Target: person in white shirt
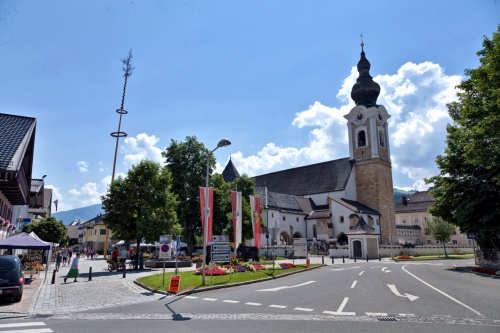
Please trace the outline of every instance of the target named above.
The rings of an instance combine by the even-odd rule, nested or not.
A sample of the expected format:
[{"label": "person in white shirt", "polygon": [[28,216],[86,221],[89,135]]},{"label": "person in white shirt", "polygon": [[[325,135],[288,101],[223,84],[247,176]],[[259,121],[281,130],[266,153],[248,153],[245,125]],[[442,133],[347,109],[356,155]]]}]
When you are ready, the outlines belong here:
[{"label": "person in white shirt", "polygon": [[120,252],[120,262],[123,266],[124,267],[125,267],[125,263],[128,255],[128,251],[124,248],[122,248],[122,250]]}]

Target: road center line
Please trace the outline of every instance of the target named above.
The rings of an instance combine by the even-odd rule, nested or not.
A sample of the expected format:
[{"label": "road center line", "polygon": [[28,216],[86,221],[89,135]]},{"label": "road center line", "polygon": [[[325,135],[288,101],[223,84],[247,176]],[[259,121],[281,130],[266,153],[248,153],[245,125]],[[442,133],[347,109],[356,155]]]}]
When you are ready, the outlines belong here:
[{"label": "road center line", "polygon": [[313,309],[307,308],[296,307],[296,308],[293,309],[296,310],[301,311],[305,311],[309,312],[313,311]]},{"label": "road center line", "polygon": [[261,304],[263,303],[258,303],[248,302],[244,304],[248,305],[257,306],[263,305]]},{"label": "road center line", "polygon": [[274,308],[279,308],[283,309],[287,307],[288,306],[280,305],[272,305],[274,304],[268,306]]},{"label": "road center line", "polygon": [[351,288],[352,290],[355,286],[357,282],[357,280],[355,280],[351,286]]},{"label": "road center line", "polygon": [[406,265],[405,264],[402,268],[404,271],[419,281],[438,292],[457,303],[470,310],[480,316],[484,318],[485,316],[469,306],[459,301],[451,296],[431,285],[405,269]]},{"label": "road center line", "polygon": [[365,272],[363,271],[359,273],[359,277],[360,276]]},{"label": "road center line", "polygon": [[217,299],[213,298],[204,298],[201,300],[210,301],[217,301]]},{"label": "road center line", "polygon": [[225,300],[222,302],[229,303],[235,303],[233,304],[239,303],[239,301],[231,300]]}]

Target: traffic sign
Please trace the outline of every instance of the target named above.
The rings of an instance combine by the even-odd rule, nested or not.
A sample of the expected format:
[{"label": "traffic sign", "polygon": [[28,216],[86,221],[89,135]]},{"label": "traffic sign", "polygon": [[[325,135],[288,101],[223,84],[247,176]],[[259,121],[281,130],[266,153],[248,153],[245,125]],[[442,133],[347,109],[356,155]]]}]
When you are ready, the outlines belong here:
[{"label": "traffic sign", "polygon": [[170,243],[170,235],[160,235],[160,239],[159,242],[162,243]]},{"label": "traffic sign", "polygon": [[212,256],[212,261],[215,262],[229,262],[230,258],[230,254],[228,253],[213,253]]},{"label": "traffic sign", "polygon": [[228,244],[216,244],[212,245],[212,252],[216,253],[221,252],[230,252],[230,245]]},{"label": "traffic sign", "polygon": [[169,244],[162,244],[160,247],[159,258],[165,258],[170,257],[170,248]]},{"label": "traffic sign", "polygon": [[228,243],[229,241],[229,237],[226,235],[213,235],[212,238],[212,242],[217,242]]},{"label": "traffic sign", "polygon": [[477,240],[477,233],[475,232],[467,232],[467,239],[470,239]]}]

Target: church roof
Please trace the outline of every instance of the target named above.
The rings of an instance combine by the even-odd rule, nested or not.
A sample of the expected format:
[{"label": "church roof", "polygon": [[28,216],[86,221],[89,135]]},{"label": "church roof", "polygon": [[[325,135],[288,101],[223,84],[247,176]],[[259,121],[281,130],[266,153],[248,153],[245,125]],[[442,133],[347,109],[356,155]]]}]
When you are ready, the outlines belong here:
[{"label": "church roof", "polygon": [[223,177],[226,182],[231,182],[240,177],[240,176],[237,170],[232,162],[231,157],[230,159],[223,171],[222,174]]},{"label": "church roof", "polygon": [[280,171],[254,177],[256,187],[262,187],[266,186],[269,191],[300,196],[331,192],[340,191],[345,189],[355,161],[346,158],[304,166]]},{"label": "church roof", "polygon": [[395,213],[425,212],[436,203],[429,191],[423,191],[421,192],[417,192],[409,196],[406,200],[406,205],[404,202],[404,198],[402,203],[395,204]]},{"label": "church roof", "polygon": [[[287,211],[297,213],[302,213],[303,211],[301,207],[297,202],[296,197],[292,195],[273,192],[267,190],[267,207],[271,209],[277,209],[283,211]],[[264,187],[255,187],[255,194],[261,197],[260,201],[262,206],[266,206],[266,191]]]}]

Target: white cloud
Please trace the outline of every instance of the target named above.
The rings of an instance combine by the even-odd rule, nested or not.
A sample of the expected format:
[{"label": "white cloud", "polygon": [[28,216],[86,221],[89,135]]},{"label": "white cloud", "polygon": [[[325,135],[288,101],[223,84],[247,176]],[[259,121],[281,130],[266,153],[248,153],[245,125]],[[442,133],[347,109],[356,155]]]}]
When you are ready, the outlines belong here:
[{"label": "white cloud", "polygon": [[159,163],[163,162],[161,154],[162,150],[155,146],[160,140],[154,135],[149,136],[145,133],[137,134],[137,137],[132,137],[124,139],[124,144],[121,148],[123,154],[125,154],[124,159],[124,165],[129,168],[143,160],[151,160]]},{"label": "white cloud", "polygon": [[89,168],[88,162],[84,161],[81,161],[77,162],[77,164],[78,167],[80,172],[83,173],[87,172],[89,171],[88,166]]},{"label": "white cloud", "polygon": [[88,182],[82,187],[78,189],[72,189],[68,191],[69,199],[70,202],[74,203],[79,206],[87,206],[99,203],[101,202],[100,196],[105,193],[105,186],[99,186],[93,182]]},{"label": "white cloud", "polygon": [[[390,120],[390,138],[393,167],[394,186],[423,190],[427,187],[422,179],[438,173],[434,158],[445,150],[446,125],[450,120],[447,110],[446,104],[456,99],[455,86],[459,84],[461,76],[447,76],[439,65],[429,62],[414,64],[410,62],[405,64],[393,75],[379,75],[373,79],[381,85],[381,93],[377,103],[384,105],[392,116]],[[298,113],[291,124],[299,128],[310,127],[308,146],[300,148],[277,146],[270,142],[255,155],[246,157],[240,152],[232,155],[232,159],[239,172],[252,176],[299,166],[348,156],[347,126],[344,117],[354,105],[349,95],[358,75],[357,68],[353,67],[350,74],[344,81],[337,95],[338,99],[344,103],[340,108],[329,107],[317,101],[306,110]]]}]

